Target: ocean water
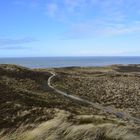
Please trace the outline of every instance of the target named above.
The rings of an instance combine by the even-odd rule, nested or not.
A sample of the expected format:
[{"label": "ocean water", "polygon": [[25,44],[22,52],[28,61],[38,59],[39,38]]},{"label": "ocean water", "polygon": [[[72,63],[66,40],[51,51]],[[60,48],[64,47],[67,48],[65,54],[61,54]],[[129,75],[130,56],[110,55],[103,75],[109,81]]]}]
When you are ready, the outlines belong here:
[{"label": "ocean water", "polygon": [[25,58],[0,58],[0,64],[15,64],[28,67],[31,68],[47,68],[64,67],[79,66],[83,67],[88,66],[105,66],[115,64],[125,64],[123,65],[132,64],[140,64],[140,56],[136,57],[43,57]]}]

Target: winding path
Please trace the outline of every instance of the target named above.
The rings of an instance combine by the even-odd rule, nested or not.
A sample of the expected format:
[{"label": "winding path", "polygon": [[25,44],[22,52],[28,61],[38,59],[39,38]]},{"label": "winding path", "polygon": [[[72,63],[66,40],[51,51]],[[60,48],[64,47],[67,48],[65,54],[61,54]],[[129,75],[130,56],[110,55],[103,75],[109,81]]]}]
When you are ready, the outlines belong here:
[{"label": "winding path", "polygon": [[115,116],[124,120],[132,121],[138,124],[140,124],[140,119],[130,116],[130,115],[123,112],[118,112],[117,109],[109,107],[105,107],[97,103],[94,103],[90,101],[86,100],[76,96],[68,94],[65,92],[55,88],[56,87],[53,87],[51,83],[52,79],[57,75],[53,72],[49,72],[51,73],[51,75],[48,79],[48,86],[57,93],[62,95],[77,102],[91,106],[95,108],[103,111],[107,113],[114,114]]}]

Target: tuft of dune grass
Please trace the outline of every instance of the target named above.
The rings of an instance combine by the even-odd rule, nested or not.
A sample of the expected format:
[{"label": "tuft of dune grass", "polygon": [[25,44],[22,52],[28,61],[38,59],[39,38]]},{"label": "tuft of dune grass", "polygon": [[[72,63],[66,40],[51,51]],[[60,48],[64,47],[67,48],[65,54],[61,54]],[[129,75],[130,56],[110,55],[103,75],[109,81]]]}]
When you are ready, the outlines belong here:
[{"label": "tuft of dune grass", "polygon": [[100,123],[95,125],[94,123],[82,124],[75,124],[71,122],[68,122],[67,117],[68,119],[69,113],[65,111],[59,111],[54,119],[51,120],[41,124],[36,127],[35,129],[23,132],[15,132],[12,134],[7,135],[5,136],[1,136],[0,140],[139,140],[139,137],[130,132],[125,126],[119,126],[115,124],[111,123]]}]

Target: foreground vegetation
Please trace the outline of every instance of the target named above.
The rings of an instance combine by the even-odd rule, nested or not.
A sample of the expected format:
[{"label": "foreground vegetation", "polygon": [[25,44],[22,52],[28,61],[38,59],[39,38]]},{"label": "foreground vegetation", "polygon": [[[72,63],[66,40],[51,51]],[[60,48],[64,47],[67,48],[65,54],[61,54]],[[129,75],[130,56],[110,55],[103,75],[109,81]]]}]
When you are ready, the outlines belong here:
[{"label": "foreground vegetation", "polygon": [[139,73],[140,71],[138,66],[131,66],[127,68],[123,66],[114,66],[103,68],[70,68],[48,69],[38,69],[34,70],[14,65],[0,65],[0,133],[0,140],[64,140],[102,140],[138,140],[140,136],[140,126],[136,124],[119,119],[112,115],[102,112],[101,111],[91,107],[82,105],[55,93],[47,86],[47,81],[51,74],[48,71],[53,70],[58,75],[52,82],[54,86],[64,91],[66,91],[70,94],[76,94],[76,95],[101,104],[108,106],[108,105],[117,107],[119,109],[127,111],[138,118],[140,118],[140,114],[139,110],[140,106],[140,96],[139,91],[140,87],[139,80],[140,78]]}]

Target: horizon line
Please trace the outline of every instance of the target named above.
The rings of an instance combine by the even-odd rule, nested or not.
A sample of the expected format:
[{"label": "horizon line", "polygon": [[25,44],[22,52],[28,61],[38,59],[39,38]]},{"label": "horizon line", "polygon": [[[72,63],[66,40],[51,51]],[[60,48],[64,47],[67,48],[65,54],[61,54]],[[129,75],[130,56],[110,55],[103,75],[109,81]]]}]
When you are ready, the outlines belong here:
[{"label": "horizon line", "polygon": [[101,55],[97,56],[21,56],[23,57],[17,56],[4,57],[0,57],[0,59],[3,58],[56,58],[69,57],[73,58],[72,57],[74,58],[75,57],[79,58],[77,57],[81,58],[79,57],[140,57],[140,56],[135,55],[137,56],[133,55],[127,55],[129,56],[123,55]]}]

